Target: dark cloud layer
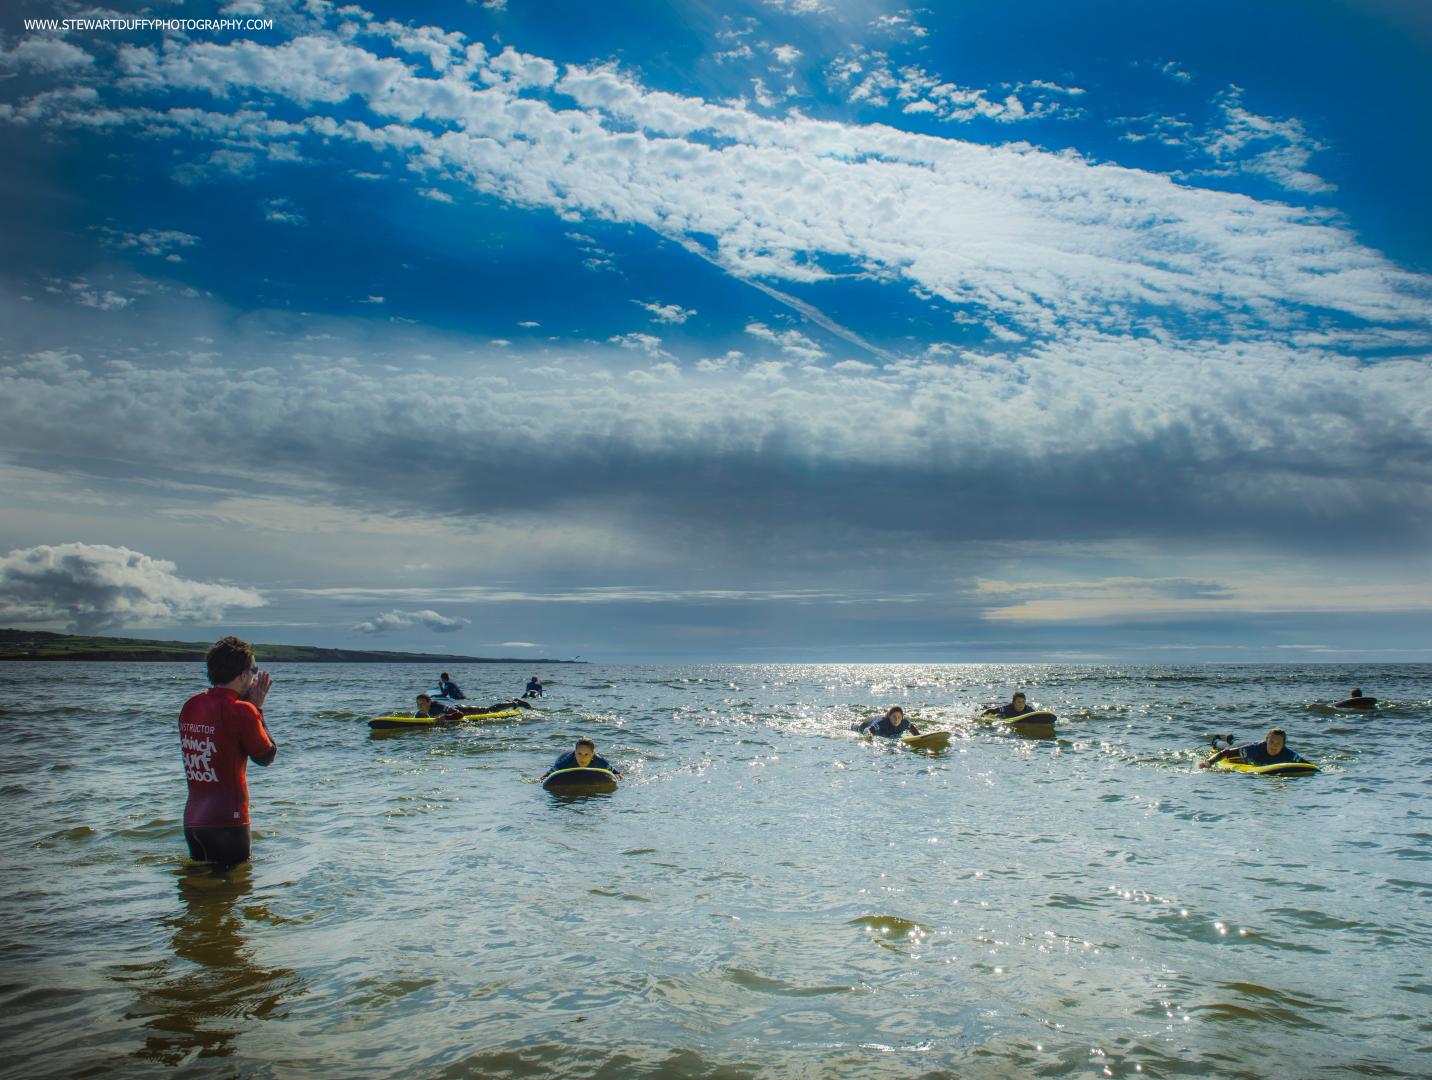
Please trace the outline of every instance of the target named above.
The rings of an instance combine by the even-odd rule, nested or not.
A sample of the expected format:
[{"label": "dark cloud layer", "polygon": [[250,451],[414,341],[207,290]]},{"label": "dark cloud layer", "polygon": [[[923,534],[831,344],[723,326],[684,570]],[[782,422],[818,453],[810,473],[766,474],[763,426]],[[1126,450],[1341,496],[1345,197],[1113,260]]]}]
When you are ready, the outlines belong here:
[{"label": "dark cloud layer", "polygon": [[[855,372],[751,359],[714,371],[634,366],[624,352],[479,357],[463,349],[461,365],[442,359],[442,341],[429,341],[428,364],[393,371],[382,339],[325,341],[321,354],[300,333],[185,347],[180,333],[150,341],[146,355],[88,344],[83,355],[61,346],[23,356],[0,372],[0,417],[9,451],[41,465],[62,450],[67,466],[96,473],[166,471],[225,487],[236,474],[317,485],[335,505],[459,516],[525,514],[618,516],[659,532],[706,562],[746,568],[842,564],[860,554],[988,541],[1103,541],[1135,538],[1173,549],[1195,541],[1308,551],[1419,550],[1432,535],[1432,431],[1426,422],[1432,372],[1419,360],[1357,366],[1330,352],[1177,343],[1166,347],[1098,337],[945,365],[918,360]],[[183,324],[185,304],[174,301],[169,326]]]}]

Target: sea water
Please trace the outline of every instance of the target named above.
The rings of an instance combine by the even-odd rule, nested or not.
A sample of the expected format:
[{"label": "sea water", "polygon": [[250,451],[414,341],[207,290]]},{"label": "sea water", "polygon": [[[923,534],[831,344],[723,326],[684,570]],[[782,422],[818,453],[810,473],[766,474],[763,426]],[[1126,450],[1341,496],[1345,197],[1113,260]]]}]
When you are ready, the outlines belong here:
[{"label": "sea water", "polygon": [[[372,735],[365,720],[409,705],[439,672],[412,665],[276,665],[266,716],[280,753],[272,768],[250,767],[255,859],[223,877],[188,862],[181,833],[185,788],[175,715],[204,682],[199,664],[0,663],[3,888],[0,892],[0,1069],[13,1076],[538,1077],[1302,1076],[1432,1075],[1432,666],[1409,666],[567,666],[539,669],[550,693],[521,720]],[[1276,722],[1321,774],[1283,780],[1197,770],[1213,733],[1253,740]],[[549,795],[534,780],[584,734],[627,776],[617,793],[574,799]],[[848,725],[898,702],[924,727],[955,732],[948,751],[930,755],[856,737]],[[1030,739],[971,721],[977,707],[1017,690],[1060,715],[1055,739]],[[519,694],[532,669],[487,664],[452,671],[477,704]],[[1388,704],[1369,716],[1329,710],[1356,683]]]}]

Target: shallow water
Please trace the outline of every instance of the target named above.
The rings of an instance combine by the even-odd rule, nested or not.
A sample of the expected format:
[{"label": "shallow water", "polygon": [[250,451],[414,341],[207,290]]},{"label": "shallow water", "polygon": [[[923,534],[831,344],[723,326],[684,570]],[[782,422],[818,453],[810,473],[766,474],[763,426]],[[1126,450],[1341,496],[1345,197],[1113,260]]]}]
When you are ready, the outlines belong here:
[{"label": "shallow water", "polygon": [[[13,1076],[127,1075],[181,1067],[185,1076],[664,1076],[679,1077],[1130,1076],[1432,1075],[1432,746],[1432,667],[1222,666],[580,666],[544,669],[550,693],[532,718],[372,737],[365,719],[404,705],[438,673],[407,665],[277,665],[267,715],[281,752],[272,769],[250,768],[256,859],[222,878],[184,859],[177,707],[203,685],[200,665],[0,664],[4,888],[0,896],[0,1069]],[[1276,720],[1323,773],[1298,780],[1201,773],[1194,767],[1215,731],[1254,737]],[[616,794],[560,800],[531,782],[582,733],[628,775]],[[854,737],[848,722],[898,701],[923,725],[957,732],[948,752],[924,755]],[[969,722],[976,703],[1003,698],[1016,685],[1061,716],[1056,739],[1023,739]],[[531,671],[487,665],[453,673],[476,701],[509,697]],[[1354,681],[1393,704],[1369,717],[1328,711]]]}]

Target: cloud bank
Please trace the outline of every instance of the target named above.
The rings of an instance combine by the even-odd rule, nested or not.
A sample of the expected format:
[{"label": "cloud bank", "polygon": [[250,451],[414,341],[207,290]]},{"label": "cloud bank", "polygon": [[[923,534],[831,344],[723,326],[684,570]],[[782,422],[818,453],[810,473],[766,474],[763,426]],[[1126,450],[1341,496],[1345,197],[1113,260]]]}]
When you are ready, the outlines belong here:
[{"label": "cloud bank", "polygon": [[259,593],[251,589],[195,581],[178,576],[173,563],[124,548],[100,544],[72,543],[12,550],[0,558],[0,620],[25,624],[62,624],[79,633],[98,633],[133,626],[159,625],[188,621],[217,621],[230,609],[257,608],[266,602]]}]

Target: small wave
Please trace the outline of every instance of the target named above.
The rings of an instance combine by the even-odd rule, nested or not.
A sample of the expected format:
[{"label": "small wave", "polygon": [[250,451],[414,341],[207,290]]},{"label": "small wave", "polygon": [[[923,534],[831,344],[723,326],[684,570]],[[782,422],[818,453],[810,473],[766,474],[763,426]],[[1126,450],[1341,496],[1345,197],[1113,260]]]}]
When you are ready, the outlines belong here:
[{"label": "small wave", "polygon": [[633,902],[648,903],[652,902],[650,898],[635,894],[623,893],[611,890],[600,888],[592,888],[588,890],[588,894],[609,898],[613,898]]},{"label": "small wave", "polygon": [[1313,1013],[1347,1014],[1349,1010],[1341,1006],[1321,1002],[1305,997],[1297,997],[1262,985],[1245,982],[1223,984],[1222,989],[1232,992],[1235,996],[1233,1000],[1190,1007],[1190,1012],[1202,1012],[1214,1020],[1258,1020],[1297,1030],[1327,1030],[1326,1025],[1308,1014]]},{"label": "small wave", "polygon": [[903,937],[919,936],[927,932],[920,923],[895,916],[885,915],[862,915],[848,921],[848,925],[860,925],[871,931],[876,931],[884,935]]},{"label": "small wave", "polygon": [[815,986],[798,986],[779,979],[763,976],[747,969],[727,966],[720,969],[724,978],[745,989],[762,993],[793,997],[821,996],[862,992],[860,985],[838,984]]}]

